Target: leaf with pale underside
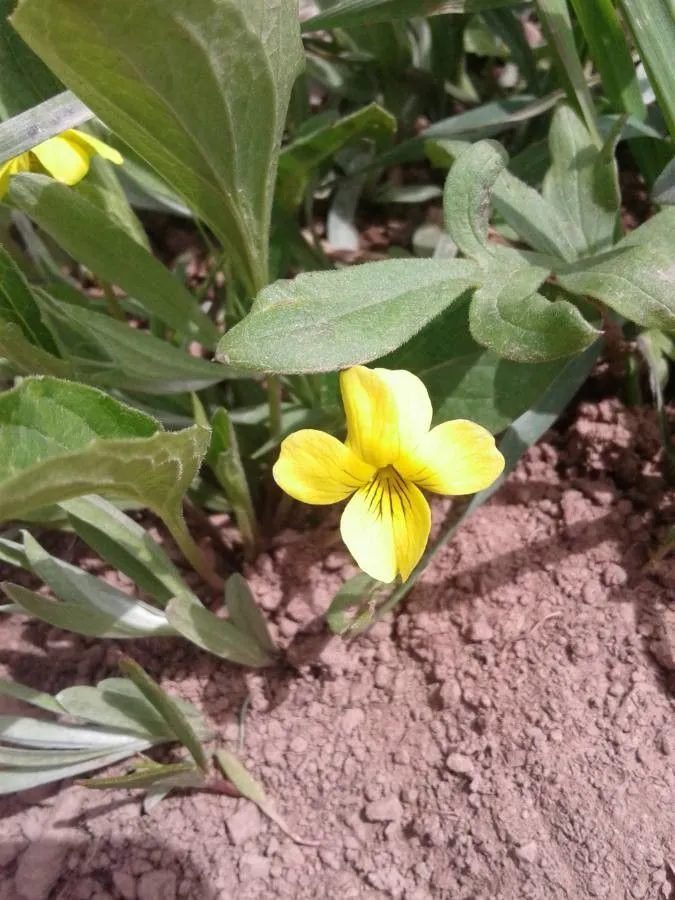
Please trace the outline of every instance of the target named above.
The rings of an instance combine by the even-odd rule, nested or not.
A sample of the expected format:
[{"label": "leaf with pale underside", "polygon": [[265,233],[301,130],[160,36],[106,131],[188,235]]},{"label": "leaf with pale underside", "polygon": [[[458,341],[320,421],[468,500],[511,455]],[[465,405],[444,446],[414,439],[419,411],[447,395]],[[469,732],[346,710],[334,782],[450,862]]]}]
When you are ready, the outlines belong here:
[{"label": "leaf with pale underside", "polygon": [[[269,219],[277,159],[291,87],[303,63],[296,0],[98,0],[23,0],[11,20],[19,33],[55,74],[150,165],[214,231],[225,246],[240,277],[252,292],[266,282]],[[73,53],[73,46],[85,47],[87,52]]]}]

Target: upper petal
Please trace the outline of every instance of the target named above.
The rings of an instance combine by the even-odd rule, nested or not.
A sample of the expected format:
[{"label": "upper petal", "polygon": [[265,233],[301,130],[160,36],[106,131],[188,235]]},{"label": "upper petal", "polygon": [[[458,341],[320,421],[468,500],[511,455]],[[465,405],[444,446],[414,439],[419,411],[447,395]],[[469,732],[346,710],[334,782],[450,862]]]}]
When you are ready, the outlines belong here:
[{"label": "upper petal", "polygon": [[43,168],[55,179],[68,185],[73,185],[79,182],[87,173],[89,169],[90,159],[93,153],[86,145],[68,139],[61,135],[49,139],[33,148],[31,152],[36,157]]},{"label": "upper petal", "polygon": [[403,476],[429,491],[446,495],[459,495],[475,493],[488,487],[501,475],[505,464],[504,457],[497,448],[492,434],[480,425],[467,420],[454,420],[437,425],[423,439],[413,453],[399,461],[398,469]]},{"label": "upper petal", "polygon": [[432,407],[426,387],[418,377],[404,370],[370,369],[359,365],[341,373],[340,378],[341,390],[348,428],[347,444],[363,459],[379,468],[394,464],[401,454],[411,452],[424,435],[428,432],[432,416]]},{"label": "upper petal", "polygon": [[273,475],[278,485],[291,496],[303,502],[313,504],[331,504],[344,499],[372,478],[375,473],[373,468],[355,455],[352,450],[333,436],[317,430],[303,429],[292,434],[282,442],[279,457],[273,468]]},{"label": "upper petal", "polygon": [[84,132],[74,129],[63,132],[63,136],[72,142],[84,144],[89,150],[89,156],[93,155],[92,151],[105,159],[118,165],[123,164],[124,160],[120,152],[103,141]]},{"label": "upper petal", "polygon": [[398,573],[405,582],[423,553],[429,537],[431,521],[429,505],[415,484],[406,483],[394,470],[384,470],[370,483],[356,492],[347,505],[341,518],[341,535],[348,549],[361,569],[373,578],[386,583],[392,582]]}]

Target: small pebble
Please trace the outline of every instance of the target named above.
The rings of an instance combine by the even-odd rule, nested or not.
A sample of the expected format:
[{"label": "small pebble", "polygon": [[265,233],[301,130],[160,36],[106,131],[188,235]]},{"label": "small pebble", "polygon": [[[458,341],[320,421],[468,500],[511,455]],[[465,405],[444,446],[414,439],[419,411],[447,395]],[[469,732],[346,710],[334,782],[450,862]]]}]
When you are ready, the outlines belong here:
[{"label": "small pebble", "polygon": [[364,816],[368,822],[398,822],[402,816],[402,806],[396,795],[391,794],[381,799],[368,803],[364,810]]},{"label": "small pebble", "polygon": [[456,774],[471,776],[473,775],[475,769],[472,760],[468,757],[459,753],[451,753],[446,760],[446,766],[448,770]]},{"label": "small pebble", "polygon": [[483,642],[491,640],[494,634],[493,630],[484,618],[479,618],[470,624],[467,630],[466,635],[469,641],[474,642]]},{"label": "small pebble", "polygon": [[516,848],[515,853],[516,857],[524,863],[531,864],[535,862],[538,854],[538,847],[536,841],[530,841]]}]

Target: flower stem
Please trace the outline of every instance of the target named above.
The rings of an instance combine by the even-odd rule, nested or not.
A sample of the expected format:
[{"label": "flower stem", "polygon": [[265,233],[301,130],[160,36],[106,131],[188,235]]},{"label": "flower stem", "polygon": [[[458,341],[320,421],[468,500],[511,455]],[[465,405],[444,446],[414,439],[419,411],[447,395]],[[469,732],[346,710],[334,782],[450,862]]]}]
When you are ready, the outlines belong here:
[{"label": "flower stem", "polygon": [[281,383],[277,375],[269,375],[267,381],[267,392],[269,411],[269,423],[270,435],[275,444],[281,443],[282,425],[281,402]]}]

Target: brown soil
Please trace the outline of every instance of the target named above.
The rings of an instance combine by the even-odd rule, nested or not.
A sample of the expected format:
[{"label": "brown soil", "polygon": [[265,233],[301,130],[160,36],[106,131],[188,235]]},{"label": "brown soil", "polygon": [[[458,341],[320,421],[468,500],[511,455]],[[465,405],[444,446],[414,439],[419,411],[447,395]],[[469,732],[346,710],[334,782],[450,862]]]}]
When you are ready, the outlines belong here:
[{"label": "brown soil", "polygon": [[[130,650],[165,686],[200,704],[225,743],[236,750],[240,709],[248,696],[243,757],[295,832],[321,842],[317,848],[294,844],[248,802],[204,794],[172,797],[143,817],[135,795],[94,793],[75,787],[42,789],[1,800],[0,900],[258,900],[262,898],[402,898],[406,900],[582,900],[586,898],[665,900],[675,896],[675,737],[670,696],[675,678],[675,559],[669,557],[652,570],[643,570],[653,541],[675,517],[675,506],[658,473],[658,434],[651,416],[604,402],[582,405],[564,434],[553,432],[528,455],[499,495],[476,514],[436,559],[399,613],[352,643],[326,636],[319,617],[351,567],[336,538],[333,518],[308,534],[286,533],[246,574],[298,669],[253,674],[222,663],[174,640],[135,643]],[[97,644],[14,618],[4,621],[0,663],[9,676],[52,691],[71,683],[96,680],[112,670],[122,643]]]}]

